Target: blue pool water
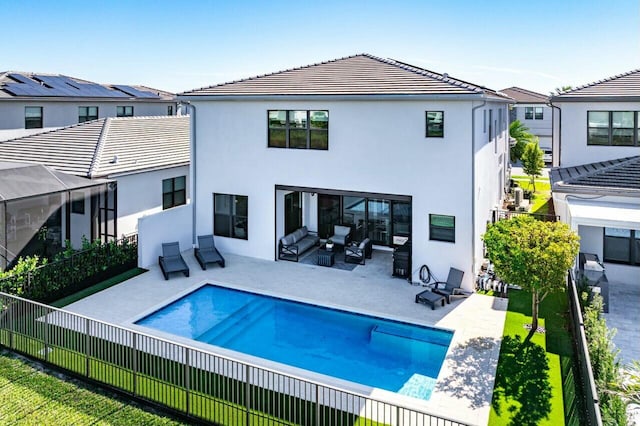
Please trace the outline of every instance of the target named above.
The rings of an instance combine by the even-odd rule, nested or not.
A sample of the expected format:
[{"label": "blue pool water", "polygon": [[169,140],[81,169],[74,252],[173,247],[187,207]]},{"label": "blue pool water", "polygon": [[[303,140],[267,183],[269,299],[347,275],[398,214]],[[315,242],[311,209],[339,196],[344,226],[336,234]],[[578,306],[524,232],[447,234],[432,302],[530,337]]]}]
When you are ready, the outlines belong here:
[{"label": "blue pool water", "polygon": [[205,285],[191,293],[140,320],[136,324],[285,364],[350,381],[426,400],[430,398],[431,393],[452,337],[449,331],[419,326],[301,303],[210,285]]}]

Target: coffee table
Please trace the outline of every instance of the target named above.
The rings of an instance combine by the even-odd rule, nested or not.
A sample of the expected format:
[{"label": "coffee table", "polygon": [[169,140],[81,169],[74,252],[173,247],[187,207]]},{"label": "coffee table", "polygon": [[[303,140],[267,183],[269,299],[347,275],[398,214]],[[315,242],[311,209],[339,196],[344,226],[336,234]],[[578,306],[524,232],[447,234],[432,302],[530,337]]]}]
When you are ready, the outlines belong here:
[{"label": "coffee table", "polygon": [[324,245],[320,247],[317,253],[317,265],[330,267],[335,264],[335,245],[333,251],[327,251]]},{"label": "coffee table", "polygon": [[431,306],[432,310],[434,310],[437,303],[441,303],[441,307],[445,305],[445,297],[439,294],[433,292],[429,289],[420,293],[415,296],[415,303],[422,303]]}]

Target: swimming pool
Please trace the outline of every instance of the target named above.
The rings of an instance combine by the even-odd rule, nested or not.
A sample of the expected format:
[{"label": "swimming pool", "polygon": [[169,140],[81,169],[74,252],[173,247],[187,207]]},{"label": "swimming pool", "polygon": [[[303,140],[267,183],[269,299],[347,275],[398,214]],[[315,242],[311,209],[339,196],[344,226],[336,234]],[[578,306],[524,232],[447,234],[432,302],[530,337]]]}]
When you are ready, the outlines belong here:
[{"label": "swimming pool", "polygon": [[425,400],[429,399],[453,334],[449,331],[415,325],[297,302],[207,284],[139,320],[136,324],[232,350],[319,373]]}]

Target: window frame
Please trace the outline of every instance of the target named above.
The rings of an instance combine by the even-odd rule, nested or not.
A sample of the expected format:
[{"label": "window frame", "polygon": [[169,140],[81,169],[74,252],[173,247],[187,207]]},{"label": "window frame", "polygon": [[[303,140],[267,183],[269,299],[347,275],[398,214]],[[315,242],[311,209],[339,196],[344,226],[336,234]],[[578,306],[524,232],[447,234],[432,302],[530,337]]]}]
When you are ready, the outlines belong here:
[{"label": "window frame", "polygon": [[534,118],[534,107],[524,107],[524,119],[527,120],[533,120]]},{"label": "window frame", "polygon": [[[298,149],[317,150],[324,151],[329,150],[329,109],[298,109],[294,110],[274,109],[267,109],[267,148],[288,149]],[[312,112],[321,112],[326,113],[327,119],[327,123],[326,128],[314,128],[311,122]],[[305,128],[291,126],[292,122],[290,118],[290,113],[301,111],[306,112]],[[304,147],[291,145],[291,131],[298,131],[305,130],[306,142]],[[273,112],[285,112],[285,121],[284,126],[276,126],[272,127],[270,121],[270,114]],[[271,130],[280,130],[284,131],[285,137],[284,146],[272,145]],[[313,133],[322,133],[326,134],[326,147],[313,147]]]},{"label": "window frame", "polygon": [[[429,213],[429,241],[439,241],[444,242],[455,243],[455,233],[456,229],[455,222],[455,216],[449,215],[437,214],[433,214]],[[445,227],[433,224],[432,219],[436,217],[450,218],[453,219],[453,227]],[[447,231],[451,232],[451,238],[441,238],[433,235],[433,230],[435,229],[441,231]]]},{"label": "window frame", "polygon": [[[429,111],[425,111],[425,137],[428,138],[444,138],[445,131],[444,130],[444,122],[445,120],[444,115],[444,111],[442,110],[433,110]],[[432,113],[440,114],[442,118],[441,119],[441,134],[430,135],[429,132],[429,114]]]},{"label": "window frame", "polygon": [[[133,117],[134,115],[134,106],[126,105],[122,105],[124,106],[117,106],[116,109],[116,117]],[[128,114],[127,111],[131,111]],[[121,111],[123,112],[121,114],[120,110]]]},{"label": "window frame", "polygon": [[[543,120],[544,118],[544,109],[541,105],[540,107],[534,107],[534,120]],[[539,111],[539,115],[538,117],[538,113]]]},{"label": "window frame", "polygon": [[[186,179],[186,175],[163,179],[162,182],[162,209],[166,210],[186,204],[186,187],[187,183]],[[182,179],[184,182],[182,189],[176,189],[176,180]],[[176,202],[176,194],[181,194],[179,193],[183,193],[183,202]],[[165,182],[171,182],[171,189],[168,191],[164,191]],[[165,204],[165,196],[170,194],[172,202]]]},{"label": "window frame", "polygon": [[[43,106],[25,106],[25,129],[32,129],[43,128]],[[34,117],[27,117],[27,110],[39,110],[39,119],[37,116],[34,120]],[[39,125],[35,125],[27,124],[35,121]]]},{"label": "window frame", "polygon": [[84,192],[80,191],[72,191],[71,194],[71,213],[74,214],[85,215],[85,196]]},{"label": "window frame", "polygon": [[[81,123],[95,120],[99,118],[99,107],[97,106],[79,106],[78,109],[78,122]],[[95,108],[95,115],[90,114],[90,110],[91,108]],[[82,109],[85,109],[85,113],[84,115],[81,113]]]},{"label": "window frame", "polygon": [[[617,228],[613,228],[603,227],[603,262],[635,266],[640,266],[640,255],[638,252],[640,244],[640,230],[621,228],[629,231],[629,237],[622,237],[611,235],[607,235],[607,229],[619,229]],[[628,255],[626,260],[613,259],[607,256],[608,239],[628,240],[627,253]]]},{"label": "window frame", "polygon": [[[640,111],[618,110],[587,110],[586,119],[586,142],[587,146],[600,146],[623,147],[636,147],[640,146]],[[589,117],[591,113],[608,113],[608,126],[606,127],[607,133],[607,143],[605,144],[591,143],[590,132],[591,129],[606,129],[603,127],[589,127]],[[632,127],[613,127],[613,113],[626,113],[633,113],[633,123]],[[622,129],[632,130],[632,144],[624,145],[626,144],[614,144],[614,130],[619,130]]]},{"label": "window frame", "polygon": [[[214,221],[213,226],[213,232],[215,236],[244,240],[248,240],[248,221],[249,209],[248,196],[246,195],[229,194],[221,193],[213,193],[213,217]],[[216,206],[216,199],[219,197],[229,197],[228,203],[229,207],[229,212],[218,213]],[[228,217],[228,227],[229,233],[222,233],[215,225],[215,220],[221,220],[222,218],[216,218],[216,216],[223,216]],[[244,199],[246,206],[246,216],[237,214],[237,212],[234,212],[233,205],[234,207],[240,200]],[[238,236],[235,231],[236,224],[239,223],[238,219],[243,219],[244,227],[244,235]]]}]

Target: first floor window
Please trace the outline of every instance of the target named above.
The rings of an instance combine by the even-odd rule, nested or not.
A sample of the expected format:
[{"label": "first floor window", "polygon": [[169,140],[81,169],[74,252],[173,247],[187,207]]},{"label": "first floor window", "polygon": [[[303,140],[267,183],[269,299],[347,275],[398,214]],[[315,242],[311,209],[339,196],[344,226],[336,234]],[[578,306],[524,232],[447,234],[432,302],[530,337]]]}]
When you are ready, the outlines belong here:
[{"label": "first floor window", "polygon": [[328,150],[328,111],[316,110],[270,110],[268,113],[268,146],[276,148],[310,149],[323,150]]},{"label": "first floor window", "polygon": [[117,106],[117,117],[133,117],[134,114],[133,110],[133,106]]},{"label": "first floor window", "polygon": [[429,239],[438,241],[455,242],[455,216],[451,216],[434,214],[429,214]]},{"label": "first floor window", "polygon": [[220,194],[214,194],[214,235],[219,236],[241,239],[248,239],[248,197],[240,195]]},{"label": "first floor window", "polygon": [[426,137],[444,137],[444,111],[426,111]]},{"label": "first floor window", "polygon": [[163,199],[163,210],[177,206],[186,204],[186,176],[177,177],[166,179],[162,181]]},{"label": "first floor window", "polygon": [[43,128],[43,107],[25,107],[25,129]]},{"label": "first floor window", "polygon": [[635,265],[640,265],[640,230],[636,230],[617,228],[605,228],[604,233],[604,262],[621,263]]},{"label": "first floor window", "polygon": [[96,106],[82,106],[80,107],[79,108],[79,123],[82,123],[87,121],[96,120],[98,117],[98,107]]}]

